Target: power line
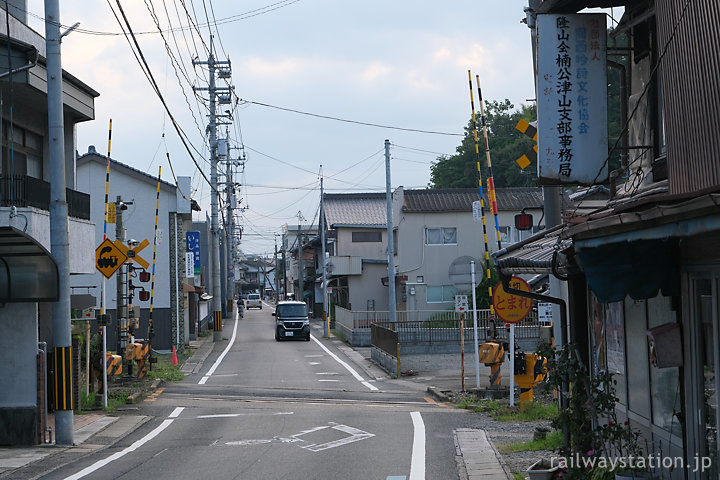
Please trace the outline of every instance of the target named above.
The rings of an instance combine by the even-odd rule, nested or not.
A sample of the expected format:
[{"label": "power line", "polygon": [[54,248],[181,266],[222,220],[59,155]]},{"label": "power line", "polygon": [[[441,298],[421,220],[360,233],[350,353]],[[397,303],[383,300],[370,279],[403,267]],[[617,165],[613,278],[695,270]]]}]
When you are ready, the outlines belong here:
[{"label": "power line", "polygon": [[381,128],[395,130],[419,133],[427,134],[464,137],[465,134],[434,131],[418,129],[399,127],[380,124],[346,119],[297,110],[249,100],[244,100],[240,98],[239,101],[248,104],[257,105],[298,114],[319,118],[341,122]]}]

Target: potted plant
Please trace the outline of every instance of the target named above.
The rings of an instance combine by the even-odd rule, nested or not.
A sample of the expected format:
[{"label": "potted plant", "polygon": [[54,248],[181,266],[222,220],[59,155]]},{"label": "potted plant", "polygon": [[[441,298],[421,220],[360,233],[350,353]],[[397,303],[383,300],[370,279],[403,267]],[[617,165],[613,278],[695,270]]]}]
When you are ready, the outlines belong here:
[{"label": "potted plant", "polygon": [[616,382],[611,373],[601,372],[596,375],[590,374],[574,345],[568,344],[563,349],[555,351],[548,347],[538,353],[548,359],[549,383],[562,393],[562,386],[567,385],[566,408],[561,408],[552,423],[553,427],[566,433],[566,443],[557,450],[561,459],[565,459],[559,463],[563,479],[582,479],[605,480],[633,478],[658,478],[648,471],[643,452],[638,443],[639,432],[633,430],[628,422],[618,422],[615,407],[618,399],[615,393]]}]

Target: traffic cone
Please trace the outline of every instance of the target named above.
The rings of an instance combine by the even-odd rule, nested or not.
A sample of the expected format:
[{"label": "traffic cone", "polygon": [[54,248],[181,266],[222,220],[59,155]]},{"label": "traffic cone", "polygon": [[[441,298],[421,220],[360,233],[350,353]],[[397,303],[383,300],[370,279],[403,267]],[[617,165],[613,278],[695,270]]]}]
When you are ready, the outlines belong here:
[{"label": "traffic cone", "polygon": [[176,350],[175,346],[173,346],[172,354],[171,365],[178,365],[178,362]]}]

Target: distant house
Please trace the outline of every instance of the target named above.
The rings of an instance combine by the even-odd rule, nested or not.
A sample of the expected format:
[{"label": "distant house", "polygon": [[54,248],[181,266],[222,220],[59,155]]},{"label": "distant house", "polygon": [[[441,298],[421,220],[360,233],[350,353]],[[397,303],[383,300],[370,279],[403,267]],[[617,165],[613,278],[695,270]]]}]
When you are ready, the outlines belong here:
[{"label": "distant house", "polygon": [[381,283],[382,278],[387,276],[387,215],[385,194],[377,193],[351,193],[349,194],[326,194],[324,202],[326,224],[330,234],[329,261],[328,265],[329,279],[328,283],[333,292],[336,304],[348,310],[387,310],[388,298],[387,286]]},{"label": "distant house", "polygon": [[[482,279],[485,244],[482,217],[478,220],[473,219],[473,203],[480,200],[479,188],[407,190],[400,186],[393,194],[393,222],[395,231],[396,279],[398,310],[445,310],[452,307],[457,290],[449,277],[449,268],[453,261],[462,257],[471,257],[477,260],[476,269],[478,282]],[[542,216],[542,196],[539,188],[498,188],[496,192],[498,210],[497,223],[499,228],[495,229],[495,218],[487,204],[484,209],[487,241],[487,246],[490,252],[498,250],[498,234],[499,230],[500,246],[504,247],[528,237],[539,230],[538,224]],[[530,230],[519,230],[515,224],[515,216],[522,212],[532,215],[533,223]]]}]

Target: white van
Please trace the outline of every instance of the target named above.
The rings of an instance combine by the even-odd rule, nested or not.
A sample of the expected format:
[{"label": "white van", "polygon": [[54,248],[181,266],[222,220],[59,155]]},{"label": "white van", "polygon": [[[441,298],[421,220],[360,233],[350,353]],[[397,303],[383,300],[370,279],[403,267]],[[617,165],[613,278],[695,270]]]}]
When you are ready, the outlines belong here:
[{"label": "white van", "polygon": [[250,293],[252,294],[248,294],[246,302],[246,308],[248,309],[253,308],[257,308],[262,309],[262,304],[260,294],[256,294]]}]

